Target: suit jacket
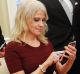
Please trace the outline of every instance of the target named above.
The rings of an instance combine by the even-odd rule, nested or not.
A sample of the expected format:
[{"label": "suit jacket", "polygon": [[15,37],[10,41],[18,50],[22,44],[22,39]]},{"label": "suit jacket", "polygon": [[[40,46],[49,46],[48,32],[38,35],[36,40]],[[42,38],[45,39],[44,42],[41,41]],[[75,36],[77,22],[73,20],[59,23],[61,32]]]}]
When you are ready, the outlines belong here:
[{"label": "suit jacket", "polygon": [[[49,17],[49,20],[47,22],[49,29],[46,35],[52,42],[52,43],[56,50],[62,50],[66,44],[67,45],[71,40],[72,42],[72,34],[73,36],[72,26],[64,10],[62,6],[58,0],[39,0],[46,6]],[[74,2],[73,5],[75,6]]]},{"label": "suit jacket", "polygon": [[[73,26],[75,37],[75,38],[79,44],[80,42],[80,0],[77,0],[78,5],[76,5],[74,14],[73,21]],[[80,48],[80,47],[79,46],[79,48]]]},{"label": "suit jacket", "polygon": [[5,42],[4,37],[3,38],[1,27],[0,28],[0,46]]},{"label": "suit jacket", "polygon": [[74,66],[73,66],[71,71],[73,71],[73,74],[80,74],[80,64],[79,66],[80,62],[80,0],[77,0],[77,6],[76,4],[74,14],[73,21],[73,25],[74,33],[76,41],[77,55],[76,60],[74,64]]}]

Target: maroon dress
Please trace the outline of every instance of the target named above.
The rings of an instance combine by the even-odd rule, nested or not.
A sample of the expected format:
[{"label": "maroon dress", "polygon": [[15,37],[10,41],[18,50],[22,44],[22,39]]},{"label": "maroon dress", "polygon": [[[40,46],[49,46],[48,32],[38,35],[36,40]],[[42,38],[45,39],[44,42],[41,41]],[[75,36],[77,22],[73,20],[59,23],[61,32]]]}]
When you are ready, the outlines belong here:
[{"label": "maroon dress", "polygon": [[[46,45],[42,43],[41,42],[39,47],[33,47],[29,45],[24,42],[20,43],[16,42],[11,41],[13,42],[8,43],[7,47],[6,45],[5,54],[5,58],[7,65],[8,68],[11,74],[19,71],[24,70],[25,74],[29,74],[34,71],[38,68],[39,64],[42,64],[48,57],[53,50],[52,51],[53,48],[51,42],[50,44],[50,41],[48,45]],[[47,70],[45,74],[53,74],[54,68],[54,66],[50,66]]]}]

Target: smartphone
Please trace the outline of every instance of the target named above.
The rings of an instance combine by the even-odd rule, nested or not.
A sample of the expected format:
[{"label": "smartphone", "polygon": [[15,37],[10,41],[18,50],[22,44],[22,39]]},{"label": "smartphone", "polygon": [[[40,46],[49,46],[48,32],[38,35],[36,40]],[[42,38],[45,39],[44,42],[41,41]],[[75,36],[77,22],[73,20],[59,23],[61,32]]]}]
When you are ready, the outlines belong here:
[{"label": "smartphone", "polygon": [[76,46],[76,41],[73,41],[69,43],[69,45]]},{"label": "smartphone", "polygon": [[[76,41],[73,41],[69,43],[69,45],[76,46]],[[65,55],[69,56],[66,52]]]}]

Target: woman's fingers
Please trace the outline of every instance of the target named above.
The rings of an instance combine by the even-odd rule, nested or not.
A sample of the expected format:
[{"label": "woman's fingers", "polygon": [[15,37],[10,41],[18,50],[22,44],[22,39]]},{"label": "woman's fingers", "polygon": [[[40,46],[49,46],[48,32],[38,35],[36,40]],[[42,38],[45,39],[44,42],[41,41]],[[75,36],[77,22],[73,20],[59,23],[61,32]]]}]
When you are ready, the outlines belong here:
[{"label": "woman's fingers", "polygon": [[68,59],[73,59],[73,61],[76,57],[76,50],[77,52],[76,48],[70,45],[66,46],[65,47],[65,55],[66,57],[69,56]]}]

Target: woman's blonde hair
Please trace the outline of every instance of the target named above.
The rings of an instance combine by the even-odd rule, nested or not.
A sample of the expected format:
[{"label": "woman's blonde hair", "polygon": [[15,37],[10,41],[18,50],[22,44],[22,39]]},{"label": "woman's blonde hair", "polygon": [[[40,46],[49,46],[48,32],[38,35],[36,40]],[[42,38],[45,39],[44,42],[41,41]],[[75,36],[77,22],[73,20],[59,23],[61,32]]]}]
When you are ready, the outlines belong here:
[{"label": "woman's blonde hair", "polygon": [[[16,41],[19,39],[24,32],[24,28],[26,27],[27,23],[28,20],[33,18],[35,14],[38,10],[40,10],[44,12],[46,18],[44,19],[48,20],[48,17],[47,12],[45,7],[40,1],[34,0],[24,0],[23,3],[22,1],[18,7],[15,20],[15,27],[13,29],[12,34],[12,38]],[[38,37],[39,40],[45,44],[49,43],[48,42],[46,36],[45,38],[45,34],[48,29],[46,22],[44,25],[45,25],[44,32],[39,36]],[[27,27],[27,29],[28,29],[28,28]]]}]

